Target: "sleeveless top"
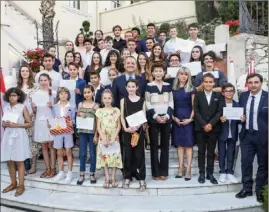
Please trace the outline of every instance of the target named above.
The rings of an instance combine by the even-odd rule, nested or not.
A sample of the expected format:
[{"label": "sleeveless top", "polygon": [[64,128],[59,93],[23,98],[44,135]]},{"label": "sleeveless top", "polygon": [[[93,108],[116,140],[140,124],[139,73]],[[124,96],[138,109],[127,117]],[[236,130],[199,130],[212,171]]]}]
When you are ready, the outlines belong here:
[{"label": "sleeveless top", "polygon": [[[94,110],[95,103],[92,108],[84,108],[83,105],[83,101],[82,103],[82,107],[80,108],[80,112],[84,113],[86,117],[93,118],[94,118],[95,121],[96,117],[95,114],[96,112],[95,108]],[[93,130],[85,129],[77,129],[77,133],[90,133],[94,134],[96,129],[96,125],[94,122],[94,128]]]},{"label": "sleeveless top", "polygon": [[144,98],[139,97],[141,98],[136,102],[132,102],[128,97],[126,98],[124,98],[124,117],[126,121],[126,127],[129,127],[128,123],[126,119],[126,117],[131,115],[142,110],[143,110]]}]

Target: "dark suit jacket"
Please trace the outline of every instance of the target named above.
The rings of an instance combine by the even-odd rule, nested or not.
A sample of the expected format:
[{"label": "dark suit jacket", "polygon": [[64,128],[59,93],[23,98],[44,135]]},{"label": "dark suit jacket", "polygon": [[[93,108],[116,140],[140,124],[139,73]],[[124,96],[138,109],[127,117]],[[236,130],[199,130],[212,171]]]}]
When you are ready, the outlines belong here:
[{"label": "dark suit jacket", "polygon": [[[264,91],[262,91],[260,102],[259,101],[258,114],[257,121],[258,125],[258,129],[259,133],[258,134],[259,138],[264,146],[268,146],[268,92]],[[246,116],[246,107],[250,92],[248,91],[246,92],[241,93],[239,101],[240,106],[243,107],[244,107],[244,113]],[[246,133],[246,129],[245,122],[242,125],[242,127],[241,131],[239,135],[240,141],[243,141]]]},{"label": "dark suit jacket", "polygon": [[[226,141],[228,139],[229,133],[229,120],[227,120],[227,121],[223,123],[221,121],[221,129],[219,137],[219,140]],[[231,131],[232,139],[235,143],[238,139],[238,124],[242,122],[239,120],[231,120]],[[240,107],[239,103],[235,101],[233,101],[232,107]],[[224,101],[224,107],[226,107],[226,103]]]},{"label": "dark suit jacket", "polygon": [[[76,108],[77,108],[79,103],[83,101],[83,90],[86,84],[85,80],[84,80],[80,78],[78,78],[78,80],[76,82],[76,88],[80,90],[80,94],[75,94],[75,96]],[[70,79],[69,77],[68,81]]]},{"label": "dark suit jacket", "polygon": [[[140,46],[141,52],[147,52],[148,50],[146,46],[146,40],[140,40]],[[157,41],[159,44],[162,44],[162,42],[159,38],[155,36],[154,39],[156,44]]]},{"label": "dark suit jacket", "polygon": [[210,105],[208,105],[208,104],[205,93],[203,92],[197,92],[195,96],[194,103],[194,109],[195,129],[197,131],[204,131],[203,127],[208,124],[212,124],[212,130],[209,132],[219,132],[220,130],[220,118],[222,114],[222,110],[224,102],[224,100],[220,93],[212,92],[211,100],[210,101]]},{"label": "dark suit jacket", "polygon": [[[122,75],[114,79],[112,86],[112,90],[114,101],[114,102],[113,106],[116,107],[120,108],[120,100],[123,98],[127,98],[128,96],[125,85],[126,83],[126,76],[124,75]],[[141,77],[142,76],[135,75],[135,79],[138,81],[139,85],[139,90],[140,96],[144,98],[146,85],[146,81],[145,78]]]}]

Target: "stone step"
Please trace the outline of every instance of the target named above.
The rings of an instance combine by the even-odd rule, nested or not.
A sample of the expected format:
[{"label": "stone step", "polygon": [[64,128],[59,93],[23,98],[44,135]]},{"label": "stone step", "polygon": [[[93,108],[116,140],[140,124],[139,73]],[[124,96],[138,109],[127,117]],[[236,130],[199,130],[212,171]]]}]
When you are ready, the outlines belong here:
[{"label": "stone step", "polygon": [[[91,195],[83,193],[65,192],[36,188],[26,187],[24,194],[18,197],[14,196],[15,191],[7,193],[1,194],[1,205],[8,206],[18,207],[27,211],[52,212],[80,212],[84,211],[91,212],[169,212],[204,212],[212,211],[249,212],[262,212],[261,205],[256,200],[255,196],[250,197],[243,199],[236,199],[235,196],[236,192],[219,193],[198,195],[183,195],[179,198],[174,196],[147,196],[147,199],[143,196],[124,196],[120,197],[111,195],[107,196]],[[9,184],[1,181],[1,188],[6,188]]]},{"label": "stone step", "polygon": [[[73,173],[73,179],[70,185],[64,184],[57,182],[52,179],[48,179],[40,178],[41,172],[40,171],[32,175],[25,176],[25,186],[32,187],[40,189],[51,190],[64,192],[88,194],[93,195],[100,195],[133,196],[175,196],[216,193],[234,192],[238,191],[242,188],[241,183],[232,183],[228,182],[224,183],[220,183],[216,185],[211,184],[208,180],[203,184],[198,183],[198,176],[194,175],[190,181],[186,181],[182,178],[183,179],[177,179],[172,176],[168,177],[167,181],[156,181],[149,177],[146,179],[147,189],[145,192],[138,192],[139,182],[135,180],[131,183],[129,189],[123,189],[122,184],[123,180],[122,177],[117,177],[117,180],[119,187],[114,189],[104,189],[103,186],[105,179],[104,175],[97,179],[97,184],[90,184],[89,175],[86,175],[86,179],[82,186],[78,186],[76,182],[79,178],[79,173]],[[7,169],[2,169],[1,174],[1,181],[6,183],[10,183],[9,173]],[[219,175],[214,175],[218,179]]]}]

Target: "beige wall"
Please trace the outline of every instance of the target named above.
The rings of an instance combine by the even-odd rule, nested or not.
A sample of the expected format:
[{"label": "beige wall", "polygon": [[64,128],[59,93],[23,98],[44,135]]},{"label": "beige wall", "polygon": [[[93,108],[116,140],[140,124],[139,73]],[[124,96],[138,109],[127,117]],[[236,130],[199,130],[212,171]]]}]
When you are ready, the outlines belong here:
[{"label": "beige wall", "polygon": [[196,18],[195,11],[195,1],[146,1],[148,2],[143,2],[121,7],[116,9],[99,13],[99,28],[103,30],[105,34],[111,33],[112,27],[117,24],[120,24],[124,30],[129,29],[134,26],[133,19],[133,14],[138,22],[139,18],[146,24],[150,21],[157,23],[165,22],[172,22],[182,18],[191,18],[192,20]]}]

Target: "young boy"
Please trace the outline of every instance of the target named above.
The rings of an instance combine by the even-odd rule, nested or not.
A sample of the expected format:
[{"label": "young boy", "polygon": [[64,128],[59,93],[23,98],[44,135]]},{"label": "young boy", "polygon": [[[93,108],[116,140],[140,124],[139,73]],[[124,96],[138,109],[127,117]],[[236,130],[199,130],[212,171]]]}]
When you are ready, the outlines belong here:
[{"label": "young boy", "polygon": [[99,104],[101,107],[101,96],[102,92],[106,89],[105,88],[102,84],[101,86],[100,79],[100,75],[96,72],[94,72],[90,74],[90,82],[91,84],[94,88],[94,102]]},{"label": "young boy", "polygon": [[[194,99],[194,113],[196,137],[197,142],[198,146],[198,160],[199,174],[198,183],[205,183],[205,171],[207,172],[206,180],[210,180],[211,184],[218,184],[217,180],[213,177],[214,169],[214,159],[216,143],[219,136],[220,128],[220,118],[222,113],[223,103],[223,98],[220,93],[213,92],[214,83],[214,77],[211,73],[207,73],[203,75],[202,81],[203,87],[203,91],[197,92]],[[207,150],[207,169],[205,170],[205,154]]]},{"label": "young boy", "polygon": [[100,52],[100,53],[102,57],[102,64],[104,65],[109,51],[113,49],[114,50],[118,51],[118,50],[113,48],[112,45],[113,47],[113,38],[111,36],[107,36],[106,38],[105,36],[105,49],[102,49]]},{"label": "young boy", "polygon": [[[221,116],[220,118],[221,122],[221,128],[218,142],[219,156],[220,177],[219,180],[220,182],[225,183],[227,179],[228,180],[233,183],[237,183],[238,182],[234,174],[233,168],[234,164],[234,159],[235,149],[236,143],[238,139],[238,127],[239,121],[237,120],[227,120],[225,116]],[[235,92],[235,88],[231,83],[227,83],[223,85],[222,86],[222,96],[223,94],[225,100],[224,107],[240,107],[239,103],[233,100],[233,97]],[[242,116],[241,119],[242,123],[244,120],[244,116]],[[227,169],[225,169],[225,164],[227,160]]]},{"label": "young boy", "polygon": [[135,50],[136,50],[136,41],[133,39],[129,39],[127,42],[127,48],[130,52],[131,56],[133,56],[136,60],[138,56],[138,55]]},{"label": "young boy", "polygon": [[83,65],[85,69],[88,65],[90,66],[91,64],[92,56],[94,52],[93,50],[92,52],[92,41],[89,39],[85,39],[83,43],[84,43],[84,48],[85,46],[86,51],[84,55],[82,55],[83,59]]},{"label": "young boy", "polygon": [[202,47],[204,53],[205,51],[205,46],[206,48],[205,41],[203,40],[198,38],[198,34],[200,30],[198,23],[191,23],[188,27],[188,32],[190,37],[186,40],[190,42],[192,46],[198,45]]},{"label": "young boy", "polygon": [[149,37],[145,39],[145,40],[147,51],[146,53],[149,58],[151,55],[152,50],[154,45],[154,39]]}]

